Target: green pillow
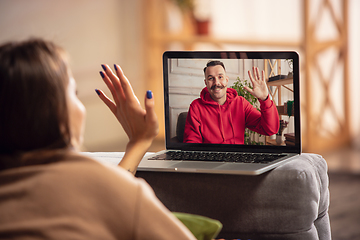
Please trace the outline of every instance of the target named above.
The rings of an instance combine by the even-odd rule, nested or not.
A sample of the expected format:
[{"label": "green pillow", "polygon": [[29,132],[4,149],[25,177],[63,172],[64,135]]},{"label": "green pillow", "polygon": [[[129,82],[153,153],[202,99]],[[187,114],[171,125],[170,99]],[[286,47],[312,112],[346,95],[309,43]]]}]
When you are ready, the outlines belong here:
[{"label": "green pillow", "polygon": [[203,216],[184,213],[174,212],[172,213],[189,229],[198,240],[209,240],[213,239],[218,235],[222,228],[222,224],[220,221],[208,218]]}]

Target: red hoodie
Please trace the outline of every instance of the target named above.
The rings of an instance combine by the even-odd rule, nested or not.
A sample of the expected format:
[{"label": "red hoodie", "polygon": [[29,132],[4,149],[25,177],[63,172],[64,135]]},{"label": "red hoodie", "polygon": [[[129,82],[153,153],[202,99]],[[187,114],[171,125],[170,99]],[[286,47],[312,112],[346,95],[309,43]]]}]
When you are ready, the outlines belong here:
[{"label": "red hoodie", "polygon": [[186,121],[184,133],[184,143],[204,143],[227,144],[244,144],[245,127],[260,134],[269,136],[277,133],[279,128],[279,117],[277,109],[274,103],[269,97],[264,101],[259,99],[261,112],[255,108],[244,98],[237,95],[237,91],[231,88],[227,88],[227,98],[224,104],[220,105],[212,99],[206,86],[201,92],[200,97],[192,102],[190,106]]}]

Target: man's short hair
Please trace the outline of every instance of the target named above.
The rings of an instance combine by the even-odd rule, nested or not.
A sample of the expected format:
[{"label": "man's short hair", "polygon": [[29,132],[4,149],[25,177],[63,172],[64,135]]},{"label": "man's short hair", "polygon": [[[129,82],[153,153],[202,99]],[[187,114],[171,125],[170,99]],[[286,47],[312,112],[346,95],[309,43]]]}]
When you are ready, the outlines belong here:
[{"label": "man's short hair", "polygon": [[209,67],[219,65],[223,67],[226,72],[223,62],[222,62],[218,60],[209,60],[206,65],[207,66],[203,69],[205,76],[206,74],[206,69]]}]

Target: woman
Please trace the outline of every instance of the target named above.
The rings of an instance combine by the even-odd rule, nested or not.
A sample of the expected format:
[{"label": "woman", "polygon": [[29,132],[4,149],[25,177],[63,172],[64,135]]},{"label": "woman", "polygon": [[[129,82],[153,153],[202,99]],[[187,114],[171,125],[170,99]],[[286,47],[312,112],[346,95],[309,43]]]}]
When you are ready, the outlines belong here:
[{"label": "woman", "polygon": [[114,100],[113,102],[100,90],[96,90],[100,98],[112,111],[123,127],[129,138],[124,157],[119,164],[122,168],[110,168],[77,153],[82,142],[85,108],[76,96],[76,85],[68,65],[65,52],[53,43],[37,39],[17,43],[11,42],[0,46],[0,227],[0,238],[17,239],[194,239],[193,235],[161,204],[145,181],[135,178],[129,171],[134,173],[142,157],[147,150],[158,131],[158,124],[154,109],[154,100],[149,90],[145,99],[145,110],[141,108],[129,82],[118,65],[115,65],[115,73],[106,65],[102,65],[104,70],[99,73],[110,90]]}]

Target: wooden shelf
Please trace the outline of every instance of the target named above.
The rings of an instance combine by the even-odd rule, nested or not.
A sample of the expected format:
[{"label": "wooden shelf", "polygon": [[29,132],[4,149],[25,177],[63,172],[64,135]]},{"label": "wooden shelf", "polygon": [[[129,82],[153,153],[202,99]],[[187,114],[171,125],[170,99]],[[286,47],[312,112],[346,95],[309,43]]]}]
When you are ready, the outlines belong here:
[{"label": "wooden shelf", "polygon": [[[281,106],[276,106],[278,111],[279,115],[288,116],[287,112],[286,114],[285,112],[284,105],[279,105]],[[294,111],[293,109],[291,116],[294,116]]]},{"label": "wooden shelf", "polygon": [[285,146],[285,142],[283,140],[282,143],[279,145],[275,142],[277,141],[272,139],[267,139],[266,141],[267,145],[282,146]]},{"label": "wooden shelf", "polygon": [[270,86],[278,86],[282,85],[293,84],[293,78],[285,78],[287,79],[283,79],[271,81],[269,82],[268,80],[267,85]]}]

